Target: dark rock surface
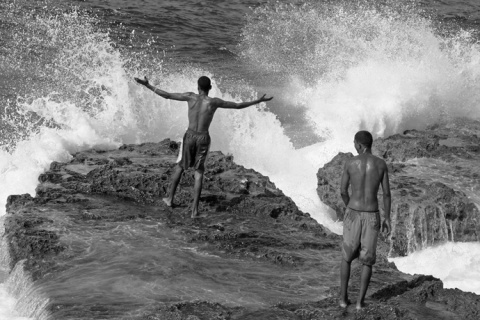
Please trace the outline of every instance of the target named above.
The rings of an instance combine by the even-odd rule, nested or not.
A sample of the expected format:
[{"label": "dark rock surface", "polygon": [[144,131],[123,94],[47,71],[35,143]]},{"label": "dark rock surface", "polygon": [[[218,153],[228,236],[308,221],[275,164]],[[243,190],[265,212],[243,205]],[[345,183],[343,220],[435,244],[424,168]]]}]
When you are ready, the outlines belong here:
[{"label": "dark rock surface", "polygon": [[[442,282],[432,277],[407,275],[400,272],[386,259],[389,249],[388,245],[380,244],[379,253],[367,299],[369,305],[359,313],[352,308],[341,309],[337,305],[341,237],[330,232],[304,213],[267,178],[254,171],[235,164],[232,158],[215,151],[209,155],[200,209],[206,216],[199,219],[190,219],[190,207],[194,173],[188,170],[183,177],[175,199],[177,206],[172,209],[165,206],[159,199],[165,195],[178,146],[173,142],[166,140],[159,143],[128,145],[112,151],[92,150],[76,154],[69,163],[52,163],[50,169],[40,176],[36,196],[13,195],[8,198],[5,226],[12,268],[20,262],[34,283],[33,293],[49,299],[44,308],[32,315],[53,319],[206,319],[478,319],[480,315],[480,296],[442,288]],[[354,263],[350,291],[351,300],[357,297],[360,265]]]},{"label": "dark rock surface", "polygon": [[374,152],[384,159],[395,162],[403,161],[414,158],[436,158],[451,162],[455,162],[458,158],[469,159],[478,159],[480,151],[480,122],[475,120],[460,118],[433,125],[424,130],[407,130],[402,134],[398,134],[382,139],[378,139],[374,145]]},{"label": "dark rock surface", "polygon": [[[422,131],[412,130],[386,138],[374,141],[373,154],[385,159],[388,165],[392,198],[392,227],[391,256],[402,256],[427,246],[446,241],[480,241],[480,215],[477,203],[455,185],[455,180],[464,180],[474,185],[480,185],[480,178],[478,171],[480,160],[480,122],[472,120],[458,119],[452,122],[436,125]],[[346,159],[354,156],[350,153],[340,153],[317,172],[318,183],[317,192],[321,200],[335,210],[339,219],[343,220],[344,205],[340,195],[340,182],[344,164]],[[383,209],[382,189],[380,189],[378,197],[381,209]],[[417,162],[414,158],[428,158]]]}]

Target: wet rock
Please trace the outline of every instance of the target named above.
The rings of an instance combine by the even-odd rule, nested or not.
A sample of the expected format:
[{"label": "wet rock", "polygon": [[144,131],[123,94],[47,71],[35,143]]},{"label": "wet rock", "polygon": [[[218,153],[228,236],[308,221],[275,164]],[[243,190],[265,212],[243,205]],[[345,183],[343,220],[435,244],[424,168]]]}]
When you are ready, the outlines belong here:
[{"label": "wet rock", "polygon": [[[444,297],[455,297],[456,301],[445,306],[445,315],[455,311],[466,319],[479,313],[478,296],[443,289],[439,280],[402,274],[386,259],[389,249],[384,243],[379,244],[379,256],[369,292],[370,305],[358,315],[352,308],[344,309],[337,307],[338,281],[341,237],[332,233],[303,212],[266,177],[253,170],[235,164],[233,157],[216,152],[209,153],[200,209],[204,216],[198,219],[190,219],[194,175],[190,169],[183,174],[173,208],[165,206],[161,199],[168,189],[178,146],[175,142],[165,140],[159,143],[121,146],[118,150],[91,150],[78,153],[67,163],[54,163],[40,178],[36,196],[14,195],[8,198],[5,225],[11,268],[22,267],[35,282],[24,298],[34,300],[36,292],[49,299],[43,309],[29,316],[48,315],[48,319],[243,319],[424,319],[427,315],[439,315],[438,306]],[[452,210],[457,194],[434,184],[428,188],[438,196],[434,201],[444,203],[447,218],[460,221],[467,227],[471,208],[464,206],[462,213]],[[358,277],[361,265],[353,263],[351,297],[358,293]],[[328,183],[338,170],[333,167],[324,175],[323,188],[335,188]],[[346,154],[335,160],[340,163]]]},{"label": "wet rock", "polygon": [[339,153],[329,162],[317,172],[317,192],[322,202],[325,203],[334,209],[337,214],[337,218],[343,221],[344,210],[346,209],[340,194],[340,181],[343,171],[344,165],[347,159],[353,157],[353,153]]},{"label": "wet rock", "polygon": [[[453,177],[463,176],[480,186],[478,176],[472,175],[480,160],[480,153],[472,151],[472,145],[480,143],[478,136],[480,132],[480,122],[471,120],[459,119],[450,124],[440,124],[423,131],[413,130],[386,138],[374,141],[373,153],[385,159],[389,168],[389,173],[392,196],[392,236],[389,242],[392,256],[402,256],[419,249],[446,241],[480,241],[480,227],[477,222],[480,218],[479,207],[463,192],[456,189],[454,184],[449,184],[449,178],[442,182],[442,172],[438,173],[430,165],[431,161],[438,161],[438,166],[445,166],[443,175]],[[343,220],[345,206],[340,195],[340,182],[344,164],[348,158],[353,157],[352,153],[340,153],[317,172],[318,185],[317,192],[321,200],[336,211],[338,219]],[[380,208],[384,208],[381,187],[378,196]],[[425,157],[433,160],[421,162],[411,159]],[[444,141],[450,141],[449,145]]]},{"label": "wet rock", "polygon": [[397,162],[415,158],[436,158],[448,161],[455,161],[456,157],[467,159],[477,158],[479,155],[480,136],[479,138],[480,129],[479,122],[471,119],[454,119],[444,123],[439,123],[431,126],[425,130],[407,130],[402,134],[398,134],[385,138],[380,138],[375,141],[373,148],[374,153],[390,162]]}]

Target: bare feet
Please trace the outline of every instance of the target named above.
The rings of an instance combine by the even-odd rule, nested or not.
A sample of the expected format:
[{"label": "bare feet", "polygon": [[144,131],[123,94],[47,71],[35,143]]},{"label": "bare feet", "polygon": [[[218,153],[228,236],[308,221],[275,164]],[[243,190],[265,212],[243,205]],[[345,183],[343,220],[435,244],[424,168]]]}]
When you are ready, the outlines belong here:
[{"label": "bare feet", "polygon": [[356,310],[358,311],[360,310],[366,306],[364,302],[357,302],[356,305]]},{"label": "bare feet", "polygon": [[350,300],[347,299],[347,300],[340,299],[339,304],[341,308],[345,308],[350,304],[351,304]]},{"label": "bare feet", "polygon": [[197,212],[192,212],[191,218],[195,219],[196,218],[200,218],[208,216],[204,213],[201,213],[201,214]]},{"label": "bare feet", "polygon": [[173,207],[173,205],[172,200],[171,200],[168,198],[162,198],[162,200],[167,206],[172,207]]}]

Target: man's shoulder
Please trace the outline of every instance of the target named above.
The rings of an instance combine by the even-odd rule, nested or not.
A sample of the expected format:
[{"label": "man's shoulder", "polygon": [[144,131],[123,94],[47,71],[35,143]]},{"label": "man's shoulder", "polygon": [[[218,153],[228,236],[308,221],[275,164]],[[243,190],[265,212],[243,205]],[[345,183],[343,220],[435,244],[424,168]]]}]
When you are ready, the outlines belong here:
[{"label": "man's shoulder", "polygon": [[358,161],[362,161],[358,154],[356,156],[348,158],[345,160],[344,167],[345,171],[351,172],[353,169],[354,171],[357,166],[353,164],[358,163]]},{"label": "man's shoulder", "polygon": [[224,100],[221,99],[216,97],[206,97],[208,102],[210,106],[217,107],[221,105],[223,102],[224,104]]},{"label": "man's shoulder", "polygon": [[223,100],[217,97],[207,97],[209,101],[214,102],[223,102]]},{"label": "man's shoulder", "polygon": [[365,154],[359,154],[357,155],[356,155],[352,157],[346,159],[346,163],[349,164],[353,163],[354,162],[360,161],[364,161],[368,158],[365,157]]},{"label": "man's shoulder", "polygon": [[384,164],[386,163],[385,160],[378,156],[372,155],[376,160],[377,161],[381,163],[385,163]]},{"label": "man's shoulder", "polygon": [[356,156],[350,157],[346,159],[345,160],[344,164],[346,165],[344,166],[349,166],[354,160],[358,159],[358,155]]},{"label": "man's shoulder", "polygon": [[355,156],[347,158],[346,160],[345,158],[345,163],[347,166],[353,163],[354,162],[359,161],[363,160],[362,159],[361,155],[355,155]]},{"label": "man's shoulder", "polygon": [[372,154],[361,154],[363,155],[358,155],[351,158],[347,160],[350,163],[356,160],[363,161],[373,161],[375,166],[383,167],[384,165],[386,168],[386,164],[385,160],[379,157]]},{"label": "man's shoulder", "polygon": [[385,160],[377,156],[373,155],[372,156],[375,162],[375,165],[382,168],[387,168],[387,164],[386,164]]},{"label": "man's shoulder", "polygon": [[198,95],[193,92],[185,92],[180,94],[182,97],[183,95],[184,100],[189,102],[190,104],[193,101],[195,101]]}]

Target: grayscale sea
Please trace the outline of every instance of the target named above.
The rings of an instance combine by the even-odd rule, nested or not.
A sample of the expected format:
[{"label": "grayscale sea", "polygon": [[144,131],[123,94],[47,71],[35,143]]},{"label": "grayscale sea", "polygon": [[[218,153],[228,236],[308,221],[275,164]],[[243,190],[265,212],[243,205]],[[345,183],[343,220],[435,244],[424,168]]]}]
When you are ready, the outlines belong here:
[{"label": "grayscale sea", "polygon": [[[0,215],[4,215],[7,195],[29,193],[34,195],[38,176],[54,161],[67,161],[72,153],[95,147],[115,148],[125,143],[139,143],[170,138],[179,141],[187,125],[186,108],[183,103],[164,100],[136,84],[132,78],[146,76],[156,87],[175,92],[197,91],[196,81],[201,74],[212,77],[212,96],[235,101],[253,99],[265,94],[275,96],[271,102],[237,112],[218,110],[211,128],[212,148],[233,155],[236,162],[266,175],[303,210],[334,232],[341,232],[341,222],[335,221],[331,210],[319,200],[316,190],[316,171],[339,152],[353,152],[353,135],[360,129],[370,130],[377,137],[384,137],[410,129],[421,129],[438,121],[459,117],[480,118],[480,1],[476,0],[319,0],[280,1],[252,0],[1,0],[0,6]],[[452,278],[458,288],[480,293],[480,282],[472,282],[472,271],[480,262],[480,243],[469,244],[468,250],[460,244],[449,243],[427,254],[417,253],[414,260],[399,261],[404,271],[414,273],[421,261],[430,261],[437,266],[445,284]],[[18,303],[15,293],[28,282],[21,273],[6,273],[7,252],[3,243],[0,250],[0,320],[22,319],[36,301]],[[448,166],[439,165],[439,179],[467,193],[480,207],[480,186],[477,179],[465,182],[449,176]],[[453,258],[464,263],[452,270],[447,262]]]}]

